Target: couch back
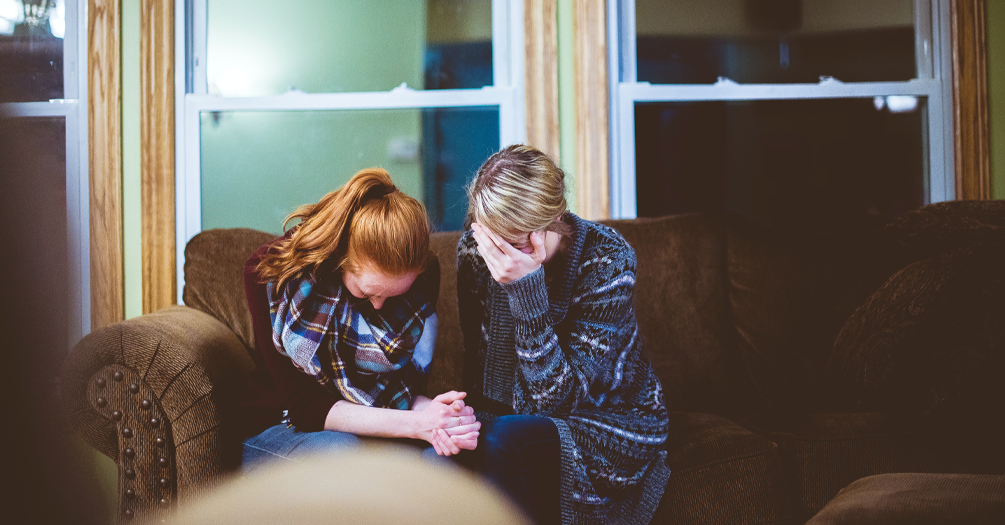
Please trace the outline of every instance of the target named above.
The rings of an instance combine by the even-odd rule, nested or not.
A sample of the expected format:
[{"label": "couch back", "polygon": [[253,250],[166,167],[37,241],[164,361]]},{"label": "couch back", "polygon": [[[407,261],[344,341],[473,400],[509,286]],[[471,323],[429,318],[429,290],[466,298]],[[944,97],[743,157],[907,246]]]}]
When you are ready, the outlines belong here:
[{"label": "couch back", "polygon": [[[820,403],[823,371],[835,337],[849,315],[899,266],[881,236],[854,234],[820,236],[771,234],[737,217],[718,214],[693,214],[659,218],[611,221],[604,222],[620,231],[637,252],[638,271],[635,301],[643,347],[661,379],[671,410],[708,412],[736,418],[765,410],[806,410]],[[243,261],[273,235],[242,228],[201,232],[186,247],[185,303],[223,320],[250,348],[254,343],[243,287]],[[461,388],[463,346],[456,301],[456,245],[461,232],[434,232],[430,247],[440,262],[441,281],[438,305],[439,330],[429,392],[434,393]]]}]

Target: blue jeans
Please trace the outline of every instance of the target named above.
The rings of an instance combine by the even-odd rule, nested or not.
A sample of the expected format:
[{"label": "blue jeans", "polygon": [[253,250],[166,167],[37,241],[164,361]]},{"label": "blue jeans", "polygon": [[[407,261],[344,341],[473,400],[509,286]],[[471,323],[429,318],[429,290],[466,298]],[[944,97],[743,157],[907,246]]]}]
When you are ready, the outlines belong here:
[{"label": "blue jeans", "polygon": [[506,493],[538,524],[560,523],[559,497],[561,450],[557,428],[552,420],[546,417],[522,415],[509,415],[482,422],[478,446],[475,451],[464,451],[456,457],[458,462],[486,477]]},{"label": "blue jeans", "polygon": [[269,428],[257,435],[244,439],[242,457],[242,472],[247,474],[270,462],[277,460],[286,461],[295,461],[304,456],[330,451],[348,451],[360,447],[363,442],[358,436],[349,433],[332,431],[306,432],[298,432],[284,423]]},{"label": "blue jeans", "polygon": [[361,447],[366,440],[376,440],[414,447],[421,449],[423,457],[440,459],[431,445],[424,441],[411,439],[392,439],[360,437],[350,433],[334,431],[300,432],[293,427],[289,427],[284,423],[269,428],[257,435],[244,439],[242,455],[242,473],[248,474],[273,461],[297,461],[306,456],[333,451],[350,451]]}]

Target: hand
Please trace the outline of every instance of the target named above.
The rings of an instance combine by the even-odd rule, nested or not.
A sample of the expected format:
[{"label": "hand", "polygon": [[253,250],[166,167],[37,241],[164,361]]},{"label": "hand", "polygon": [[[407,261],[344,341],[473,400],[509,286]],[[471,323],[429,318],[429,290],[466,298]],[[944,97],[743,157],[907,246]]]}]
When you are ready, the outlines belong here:
[{"label": "hand", "polygon": [[493,278],[502,285],[519,279],[537,270],[543,263],[546,257],[543,234],[536,232],[532,232],[529,237],[532,249],[531,253],[525,253],[515,248],[496,234],[478,223],[472,223],[473,234],[478,246],[478,251],[482,256]]},{"label": "hand", "polygon": [[465,405],[463,399],[467,394],[463,392],[450,391],[440,395],[417,409],[420,419],[418,437],[429,442],[438,454],[447,456],[459,453],[461,449],[471,450],[476,449],[480,426],[475,417],[473,409]]}]

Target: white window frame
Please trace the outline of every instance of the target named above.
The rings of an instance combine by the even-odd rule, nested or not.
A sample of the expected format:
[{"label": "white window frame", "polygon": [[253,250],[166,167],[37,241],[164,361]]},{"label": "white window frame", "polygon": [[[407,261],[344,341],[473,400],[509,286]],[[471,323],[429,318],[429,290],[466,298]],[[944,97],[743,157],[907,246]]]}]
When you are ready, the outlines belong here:
[{"label": "white window frame", "polygon": [[865,98],[893,95],[911,95],[926,98],[928,110],[927,129],[925,133],[928,175],[925,185],[925,197],[929,203],[955,199],[955,187],[953,150],[952,75],[950,6],[948,0],[915,0],[916,53],[918,78],[901,82],[842,82],[826,77],[816,84],[741,84],[725,79],[713,84],[653,84],[637,81],[635,0],[608,0],[608,17],[610,89],[611,191],[612,218],[636,218],[637,211],[634,108],[637,102],[743,101],[792,99]]},{"label": "white window frame", "polygon": [[[175,3],[176,176],[177,303],[183,304],[184,269],[184,247],[191,238],[201,231],[201,202],[200,113],[204,111],[287,111],[409,109],[490,106],[499,106],[501,146],[524,141],[526,136],[525,97],[525,65],[523,0],[492,0],[493,68],[494,85],[476,89],[415,90],[403,85],[385,92],[318,93],[292,92],[280,95],[251,97],[222,97],[208,94],[206,67],[206,24],[207,0],[180,0]],[[186,42],[186,23],[191,20],[192,41]]]},{"label": "white window frame", "polygon": [[66,24],[63,40],[63,98],[38,102],[0,103],[0,117],[29,118],[62,117],[65,124],[66,171],[67,267],[68,275],[68,330],[67,353],[82,338],[90,332],[90,274],[88,133],[87,39],[80,36],[87,35],[87,0],[67,0],[64,13]]}]

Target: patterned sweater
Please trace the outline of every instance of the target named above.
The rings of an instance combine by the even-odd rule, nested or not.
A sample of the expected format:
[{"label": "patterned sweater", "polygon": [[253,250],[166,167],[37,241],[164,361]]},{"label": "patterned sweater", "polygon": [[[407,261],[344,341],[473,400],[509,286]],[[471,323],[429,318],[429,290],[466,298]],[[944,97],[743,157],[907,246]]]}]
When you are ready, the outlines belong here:
[{"label": "patterned sweater", "polygon": [[668,431],[668,418],[660,382],[641,350],[633,300],[636,264],[634,251],[615,230],[568,214],[563,219],[573,227],[573,240],[549,269],[549,282],[543,268],[504,286],[492,279],[470,230],[464,233],[458,244],[458,301],[465,344],[465,385],[471,405],[485,417],[513,413],[551,417],[558,428],[562,449],[560,503],[563,523],[648,523],[659,502],[670,474],[663,447]]}]

